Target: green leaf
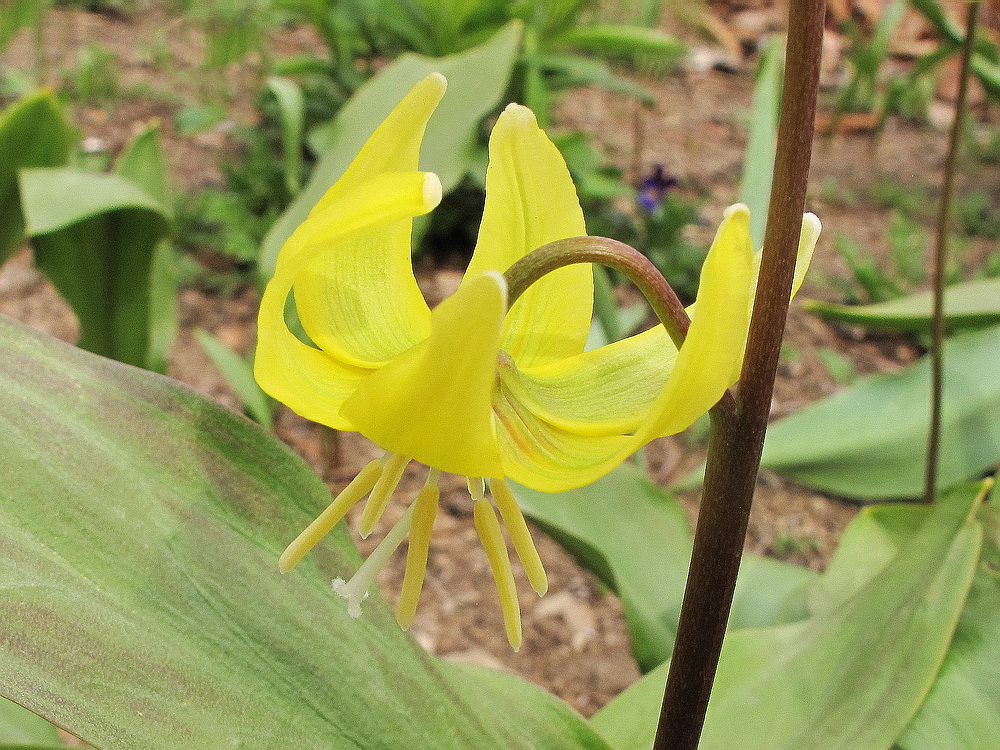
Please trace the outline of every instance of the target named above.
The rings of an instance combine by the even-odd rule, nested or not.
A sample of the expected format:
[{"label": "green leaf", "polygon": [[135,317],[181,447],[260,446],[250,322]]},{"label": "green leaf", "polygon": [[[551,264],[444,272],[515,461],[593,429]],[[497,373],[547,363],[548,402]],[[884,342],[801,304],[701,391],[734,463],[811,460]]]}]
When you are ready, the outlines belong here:
[{"label": "green leaf", "polygon": [[507,87],[520,39],[520,23],[510,23],[483,45],[446,58],[432,58],[411,54],[401,55],[357,91],[330,123],[313,131],[307,141],[320,157],[307,184],[267,234],[262,246],[259,267],[262,283],[270,279],[281,246],[330,186],[341,176],[369,136],[415,83],[435,71],[445,75],[449,82],[447,93],[428,124],[421,154],[421,168],[437,173],[446,192],[456,185],[467,169],[479,138],[481,120],[499,105]]},{"label": "green leaf", "polygon": [[[815,300],[807,300],[802,303],[804,308],[826,320],[854,325],[860,325],[871,329],[909,333],[928,333],[931,329],[933,292],[928,291],[878,304],[857,306],[836,304]],[[959,283],[945,288],[944,297],[946,326],[952,331],[964,328],[981,328],[1000,324],[1000,277]]]},{"label": "green leaf", "polygon": [[[731,631],[725,642],[700,748],[704,750],[731,750],[737,737],[739,746],[757,750],[886,750],[899,736],[917,710],[941,666],[979,559],[982,535],[980,525],[969,520],[982,488],[967,485],[938,503],[913,537],[912,541],[846,599],[803,622],[767,628]],[[648,749],[653,736],[668,665],[662,665],[616,698],[594,717],[592,723],[618,750]]]},{"label": "green leaf", "polygon": [[530,65],[533,61],[540,70],[544,70],[548,75],[547,79],[540,84],[543,88],[562,89],[586,86],[598,86],[611,91],[632,96],[647,104],[652,104],[656,99],[656,94],[647,87],[616,75],[606,63],[600,60],[567,53],[545,53],[524,57]]},{"label": "green leaf", "polygon": [[743,167],[739,200],[750,208],[751,234],[755,248],[762,248],[770,198],[772,177],[776,150],[778,118],[782,87],[783,63],[783,45],[776,38],[768,46],[761,58],[753,93],[751,118]]},{"label": "green leaf", "polygon": [[0,698],[0,750],[11,745],[17,744],[61,747],[58,732],[55,726],[28,710],[8,700]]},{"label": "green leaf", "polygon": [[658,30],[644,27],[603,24],[575,26],[560,35],[554,43],[559,46],[566,46],[600,55],[610,59],[623,58],[642,63],[649,62],[660,68],[668,67],[679,60],[686,53],[686,46],[675,37]]},{"label": "green leaf", "polygon": [[119,175],[101,175],[70,168],[23,170],[20,179],[23,207],[37,263],[74,310],[81,323],[80,347],[137,366],[155,365],[156,353],[150,349],[151,328],[162,323],[150,317],[151,272],[155,250],[171,229],[166,209],[135,182]]},{"label": "green leaf", "polygon": [[[520,505],[542,529],[620,596],[626,613],[634,654],[641,669],[649,671],[668,658],[673,645],[692,545],[687,519],[678,502],[658,488],[638,469],[626,463],[603,478],[585,487],[559,494],[545,494],[512,484]],[[812,571],[749,555],[743,561],[731,618],[732,627],[762,626],[787,621],[787,617],[804,616],[804,605],[796,598],[813,575]]]},{"label": "green leaf", "polygon": [[0,266],[18,249],[24,239],[24,217],[22,212],[18,181],[18,171],[25,168],[61,166],[67,162],[72,142],[71,130],[52,91],[46,90],[22,100],[8,108],[0,118]]},{"label": "green leaf", "polygon": [[[177,289],[178,283],[174,252],[169,242],[160,241],[154,249],[149,272],[149,337],[144,363],[145,368],[158,372],[166,372],[168,352],[176,336],[178,328],[177,303]],[[116,169],[118,174],[133,181],[158,203],[166,217],[172,217],[173,199],[170,187],[167,159],[159,138],[160,128],[156,122],[133,139],[119,157]]]},{"label": "green leaf", "polygon": [[197,329],[194,333],[197,340],[215,365],[222,373],[242,401],[248,415],[268,431],[273,430],[273,418],[274,402],[260,387],[254,377],[251,363],[230,349],[212,334],[202,329]]},{"label": "green leaf", "polygon": [[216,749],[446,748],[608,748],[568,706],[515,676],[455,666],[429,655],[395,624],[391,610],[374,591],[360,620],[349,618],[344,602],[330,592],[330,577],[349,575],[359,560],[343,524],[290,575],[279,575],[276,562],[281,549],[331,500],[327,488],[296,455],[259,427],[163,377],[102,359],[0,318],[0,430],[5,436],[4,471],[0,473],[0,586],[0,690],[98,748]]},{"label": "green leaf", "polygon": [[163,212],[169,215],[172,209],[173,199],[169,183],[169,171],[166,156],[160,141],[160,123],[154,123],[139,134],[127,145],[119,157],[116,167],[116,173],[136,183],[150,198],[156,201]]},{"label": "green leaf", "polygon": [[[848,389],[814,403],[768,427],[761,465],[804,485],[861,501],[922,497],[924,490],[924,465],[929,426],[930,376],[927,357],[900,373],[861,377]],[[939,487],[946,488],[981,476],[1000,459],[1000,371],[995,364],[1000,345],[1000,326],[949,338],[944,345],[944,383],[941,446],[938,474]],[[703,467],[678,482],[678,488],[688,488],[702,481]]]},{"label": "green leaf", "polygon": [[996,659],[1000,651],[1000,559],[1000,512],[995,500],[980,507],[979,518],[985,528],[984,551],[949,650],[935,683],[917,715],[898,742],[901,750],[959,750],[1000,747],[1000,660]]},{"label": "green leaf", "polygon": [[267,87],[273,94],[279,106],[281,125],[285,183],[290,195],[296,195],[302,186],[303,160],[302,155],[304,135],[305,97],[301,88],[297,83],[287,78],[272,76],[267,79]]}]

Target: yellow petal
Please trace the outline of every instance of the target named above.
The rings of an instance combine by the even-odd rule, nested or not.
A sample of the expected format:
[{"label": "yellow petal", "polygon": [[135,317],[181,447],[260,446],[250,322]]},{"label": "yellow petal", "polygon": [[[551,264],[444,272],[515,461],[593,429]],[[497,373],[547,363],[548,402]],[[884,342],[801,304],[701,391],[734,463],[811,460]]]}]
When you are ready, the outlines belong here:
[{"label": "yellow petal", "polygon": [[678,432],[688,427],[702,414],[708,411],[738,379],[742,364],[749,318],[753,248],[749,232],[749,211],[740,203],[727,210],[703,266],[691,325],[678,355],[674,368],[653,408],[653,420],[640,431],[645,440]]},{"label": "yellow petal", "polygon": [[496,376],[502,322],[506,308],[506,284],[500,273],[488,272],[467,283],[433,311],[431,336],[365,379],[341,408],[341,414],[360,432],[384,449],[402,454],[433,467],[459,475],[483,477],[502,477],[502,466],[492,423],[491,398]]},{"label": "yellow petal", "polygon": [[[821,231],[821,222],[813,213],[805,213],[803,217],[797,251],[797,255],[790,298],[794,298],[802,284],[809,267],[816,244]],[[755,292],[751,295],[750,306],[752,310],[759,274],[760,265],[763,253],[763,249],[754,254],[752,273],[752,288]]]},{"label": "yellow petal", "polygon": [[583,435],[565,430],[553,425],[532,412],[528,405],[518,400],[502,384],[497,390],[494,408],[497,425],[497,438],[503,458],[504,472],[510,479],[543,492],[561,492],[587,484],[601,477],[625,459],[641,445],[634,437],[627,435]]},{"label": "yellow petal", "polygon": [[[645,387],[637,382],[647,371],[637,355],[658,340],[665,343],[666,335],[654,330],[620,344],[624,363],[639,368],[637,377],[622,370],[621,375],[630,386],[627,392],[641,408],[622,402],[618,408],[622,419],[615,423],[614,387],[582,407],[569,398],[559,399],[537,387],[537,378],[510,377],[505,367],[495,402],[498,435],[506,474],[514,480],[544,492],[559,492],[597,480],[653,437],[682,430],[711,407],[736,380],[742,360],[748,317],[752,254],[747,210],[739,205],[728,210],[704,265],[692,326],[668,376],[663,373],[671,355],[648,353],[661,361]],[[580,380],[567,388],[567,393],[578,393],[585,401],[586,374],[602,373],[603,355],[597,354],[591,371],[581,367],[575,374]],[[601,375],[592,383],[605,385]],[[592,429],[587,429],[587,419],[592,419]]]},{"label": "yellow petal", "polygon": [[579,355],[538,367],[528,368],[501,367],[501,377],[508,391],[536,415],[556,427],[583,435],[612,435],[634,432],[647,416],[673,367],[678,351],[661,324],[642,333]]},{"label": "yellow petal", "polygon": [[386,118],[370,137],[344,173],[313,208],[313,212],[321,211],[329,204],[339,199],[349,191],[372,177],[385,172],[413,171],[417,169],[420,148],[427,122],[444,95],[447,87],[447,80],[439,73],[432,73],[417,83],[400,103],[396,105]]},{"label": "yellow petal", "polygon": [[[258,321],[258,342],[255,358],[255,377],[265,391],[306,418],[340,429],[353,429],[339,414],[340,406],[372,369],[360,366],[339,347],[332,351],[320,351],[301,342],[287,329],[284,317],[286,299],[302,271],[314,259],[336,245],[341,238],[377,230],[380,226],[429,211],[440,198],[440,184],[435,175],[414,172],[379,175],[327,207],[297,229],[282,248],[275,272],[262,297]],[[378,336],[380,331],[367,328],[367,335]]]},{"label": "yellow petal", "polygon": [[317,226],[313,241],[328,243],[328,251],[317,256],[295,282],[296,307],[304,329],[319,347],[358,367],[376,367],[411,347],[429,334],[429,311],[413,276],[410,241],[412,225],[409,215],[359,236],[338,237],[335,244],[323,238],[323,212],[353,191],[371,189],[365,185],[373,178],[386,173],[416,171],[425,126],[444,93],[447,81],[439,74],[432,74],[418,83],[380,125],[339,180],[317,204],[304,224]]},{"label": "yellow petal", "polygon": [[[583,216],[570,174],[559,151],[538,126],[531,110],[513,103],[500,115],[490,139],[485,208],[477,244],[466,278],[471,279],[488,270],[504,272],[512,263],[540,246],[553,241],[586,234]],[[559,269],[534,284],[512,307],[504,327],[503,348],[522,368],[565,358],[582,352],[589,333],[593,299],[593,280],[591,266],[584,264]]]}]

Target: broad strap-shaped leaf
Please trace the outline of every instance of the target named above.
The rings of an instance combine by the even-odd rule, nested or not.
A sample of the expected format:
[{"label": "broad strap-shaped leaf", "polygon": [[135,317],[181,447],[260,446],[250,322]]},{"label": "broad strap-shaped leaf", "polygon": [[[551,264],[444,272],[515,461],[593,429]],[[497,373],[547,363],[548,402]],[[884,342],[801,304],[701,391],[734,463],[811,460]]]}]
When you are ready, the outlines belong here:
[{"label": "broad strap-shaped leaf", "polygon": [[289,194],[294,196],[302,188],[303,161],[302,157],[304,124],[306,104],[302,88],[293,79],[271,75],[266,82],[267,88],[273,94],[278,105],[281,126],[285,184]]},{"label": "broad strap-shaped leaf", "polygon": [[22,212],[18,181],[19,169],[62,166],[67,161],[72,141],[71,130],[53,93],[46,90],[15,103],[0,115],[0,266],[4,263],[23,241],[25,220]]},{"label": "broad strap-shaped leaf", "polygon": [[24,170],[20,175],[23,207],[37,263],[77,314],[81,327],[80,347],[142,368],[150,364],[151,272],[157,247],[170,232],[168,211],[135,182],[119,175],[91,173],[72,168]]},{"label": "broad strap-shaped leaf", "polygon": [[[156,244],[149,271],[148,341],[144,367],[165,374],[167,365],[167,356],[178,331],[177,294],[178,279],[173,246],[165,239]],[[173,203],[167,160],[159,136],[160,128],[158,123],[154,123],[132,140],[118,158],[116,172],[138,184],[149,196],[156,200],[167,217],[172,217]]]},{"label": "broad strap-shaped leaf", "polygon": [[[961,487],[937,504],[905,547],[853,593],[842,587],[847,598],[805,621],[788,625],[729,632],[724,646],[700,747],[704,750],[731,750],[734,746],[764,750],[886,750],[899,737],[920,706],[940,668],[980,558],[982,528],[971,518],[982,488],[974,485]],[[594,717],[592,724],[619,750],[646,750],[652,741],[667,668],[666,663],[621,694]]]},{"label": "broad strap-shaped leaf", "polygon": [[455,186],[470,166],[479,137],[481,120],[497,108],[506,90],[520,39],[520,24],[510,23],[482,45],[449,57],[433,58],[410,54],[401,55],[358,90],[331,122],[314,130],[307,141],[320,157],[310,178],[295,200],[270,230],[262,245],[259,266],[262,284],[272,276],[279,249],[330,186],[341,176],[368,138],[394,107],[415,84],[435,71],[448,77],[448,91],[428,124],[421,155],[420,168],[437,174],[446,193]]},{"label": "broad strap-shaped leaf", "polygon": [[391,611],[374,591],[360,620],[349,618],[344,602],[329,591],[332,576],[349,576],[359,559],[343,527],[288,576],[279,575],[276,562],[283,547],[329,500],[329,491],[298,457],[259,427],[163,377],[105,360],[0,318],[0,428],[5,436],[4,470],[0,475],[0,687],[4,694],[101,749],[214,750],[237,747],[247,750],[358,748],[607,748],[584,721],[558,700],[514,676],[453,666],[430,656],[396,625]]},{"label": "broad strap-shaped leaf", "polygon": [[947,655],[935,683],[918,713],[897,743],[902,750],[959,750],[1000,747],[1000,611],[1000,510],[997,505],[998,493],[994,489],[994,500],[981,506],[979,517],[985,531],[983,554]]},{"label": "broad strap-shaped leaf", "polygon": [[[558,494],[545,494],[517,485],[511,486],[522,508],[542,529],[620,596],[625,609],[634,655],[641,669],[647,672],[668,659],[672,650],[692,546],[687,518],[678,502],[654,485],[639,469],[625,463],[601,479],[582,488]],[[811,571],[764,558],[749,556],[744,557],[730,620],[731,627],[758,627],[804,618],[804,588],[814,575]]]},{"label": "broad strap-shaped leaf", "polygon": [[[847,390],[817,402],[773,424],[768,430],[761,465],[804,485],[864,501],[921,497],[924,489],[924,459],[929,428],[928,405],[930,401],[929,361],[925,358],[903,372],[860,378]],[[945,342],[942,445],[939,463],[939,486],[944,488],[979,477],[1000,459],[1000,370],[996,365],[1000,342],[1000,327],[955,336]],[[681,481],[677,487],[689,487],[700,482],[701,468]]]},{"label": "broad strap-shaped leaf", "polygon": [[[843,305],[814,300],[803,301],[803,307],[826,320],[860,326],[875,330],[894,331],[909,333],[927,333],[931,330],[933,293],[927,291],[883,303],[868,305]],[[970,328],[983,328],[1000,324],[1000,277],[965,282],[946,287],[944,294],[944,305],[946,325],[951,330]]]},{"label": "broad strap-shaped leaf", "polygon": [[59,747],[61,744],[56,727],[30,711],[8,700],[0,698],[0,750],[9,746],[18,745],[31,745]]}]

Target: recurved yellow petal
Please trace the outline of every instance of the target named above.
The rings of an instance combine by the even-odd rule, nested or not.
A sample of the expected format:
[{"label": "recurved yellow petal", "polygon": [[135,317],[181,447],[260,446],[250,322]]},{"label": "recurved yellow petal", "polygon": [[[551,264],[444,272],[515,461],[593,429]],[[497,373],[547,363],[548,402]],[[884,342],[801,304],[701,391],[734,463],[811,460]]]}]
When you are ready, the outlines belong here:
[{"label": "recurved yellow petal", "polygon": [[[794,298],[802,284],[809,267],[816,244],[821,231],[821,222],[813,213],[806,213],[803,217],[798,245],[793,281],[790,297]],[[752,307],[758,282],[760,266],[764,250],[762,249],[754,253],[752,275],[753,279],[750,306]]]},{"label": "recurved yellow petal", "polygon": [[[340,429],[352,429],[339,415],[340,406],[372,369],[357,365],[357,359],[345,355],[342,348],[324,352],[301,342],[287,329],[284,316],[285,303],[303,268],[318,256],[330,251],[341,238],[378,230],[379,226],[431,210],[440,198],[440,183],[433,174],[414,172],[380,175],[326,208],[312,225],[307,221],[292,234],[279,255],[276,271],[262,297],[258,320],[258,342],[255,358],[255,378],[265,391],[306,418]],[[378,332],[367,327],[370,336]]]},{"label": "recurved yellow petal", "polygon": [[[613,417],[615,387],[597,397],[584,397],[586,366],[574,373],[581,379],[566,391],[579,393],[583,405],[571,403],[572,399],[560,400],[527,378],[503,377],[497,392],[495,412],[506,474],[513,480],[542,491],[558,493],[598,479],[652,438],[681,431],[717,402],[738,377],[746,334],[752,253],[747,210],[739,205],[728,211],[706,260],[691,327],[674,363],[672,347],[653,353],[652,346],[668,341],[662,326],[619,344],[620,352],[583,356],[592,373],[613,362],[616,354],[624,357],[622,363],[638,368],[639,376],[626,392],[641,408],[620,407],[630,418],[617,423]],[[653,382],[658,392],[638,382],[648,366],[640,357],[643,353],[659,360]],[[587,429],[587,418],[594,418],[602,429]],[[633,379],[623,368],[618,374],[629,383]],[[666,377],[662,370],[672,365],[672,369]],[[594,383],[610,384],[595,376]]]},{"label": "recurved yellow petal", "polygon": [[417,83],[374,132],[342,175],[313,208],[313,212],[321,211],[329,204],[339,199],[347,192],[372,177],[385,172],[414,171],[418,168],[419,152],[427,123],[446,91],[448,81],[439,73],[432,73]]},{"label": "recurved yellow petal", "polygon": [[[539,127],[532,112],[523,106],[512,104],[500,115],[490,139],[485,208],[476,248],[465,279],[473,279],[486,270],[504,272],[517,260],[538,247],[553,241],[586,234],[583,215],[570,174],[559,151]],[[536,283],[513,305],[504,326],[503,348],[522,368],[557,360],[582,353],[589,332],[593,295],[593,280],[590,265],[582,264],[559,269]]]},{"label": "recurved yellow petal", "polygon": [[[426,337],[429,331],[429,311],[414,279],[411,258],[411,221],[409,215],[359,236],[341,237],[310,262],[296,282],[295,294],[299,317],[308,335],[324,350],[335,353],[345,361],[360,367],[378,366]],[[384,173],[416,171],[425,126],[445,91],[447,81],[439,74],[431,74],[415,86],[377,129],[343,175],[315,206],[304,224],[314,228],[315,241],[323,241],[324,211],[354,191],[371,189],[366,183]]]},{"label": "recurved yellow petal", "polygon": [[674,434],[688,427],[702,414],[708,411],[738,379],[742,364],[749,319],[753,249],[749,231],[749,212],[745,205],[737,204],[727,210],[703,266],[690,328],[680,349],[674,368],[652,410],[650,423],[637,433],[645,442],[657,436]]},{"label": "recurved yellow petal", "polygon": [[465,284],[433,311],[431,336],[366,378],[341,408],[341,415],[358,431],[387,450],[399,453],[444,471],[466,476],[497,477],[504,475],[492,421],[492,394],[496,376],[501,331],[506,305],[506,284],[502,275],[490,271]]}]

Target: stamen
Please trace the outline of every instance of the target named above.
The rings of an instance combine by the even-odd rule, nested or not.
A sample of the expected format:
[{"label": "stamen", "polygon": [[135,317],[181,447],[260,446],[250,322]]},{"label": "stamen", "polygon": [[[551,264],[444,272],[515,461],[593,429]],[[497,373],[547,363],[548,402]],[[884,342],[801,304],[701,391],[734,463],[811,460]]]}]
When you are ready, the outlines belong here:
[{"label": "stamen", "polygon": [[310,550],[345,516],[347,512],[373,488],[383,472],[381,460],[374,460],[365,466],[358,474],[331,503],[285,550],[279,559],[279,571],[286,573],[293,569]]},{"label": "stamen", "polygon": [[353,619],[361,616],[361,602],[368,597],[368,592],[373,583],[378,572],[386,563],[410,531],[414,509],[412,504],[350,579],[347,583],[341,578],[334,579],[332,583],[333,590],[343,598],[348,600],[348,613]]},{"label": "stamen", "polygon": [[466,477],[468,490],[473,500],[478,501],[485,497],[485,480],[481,477]]},{"label": "stamen", "polygon": [[382,458],[384,468],[382,473],[375,485],[366,504],[360,522],[359,531],[361,538],[367,538],[379,521],[402,476],[404,470],[410,459],[399,454],[390,453]]},{"label": "stamen", "polygon": [[509,487],[503,478],[492,478],[490,482],[491,493],[495,501],[514,548],[521,562],[531,586],[539,596],[544,595],[548,588],[547,577],[522,513]]},{"label": "stamen", "polygon": [[514,651],[519,651],[522,638],[520,614],[513,573],[499,521],[491,504],[485,499],[480,499],[474,505],[474,522],[488,559],[497,589],[504,618],[506,633],[510,644]]},{"label": "stamen", "polygon": [[426,484],[420,491],[413,506],[413,518],[409,541],[404,578],[396,613],[397,621],[402,628],[408,629],[413,622],[424,579],[433,524],[437,513],[440,493],[438,482],[440,470],[431,467]]}]

